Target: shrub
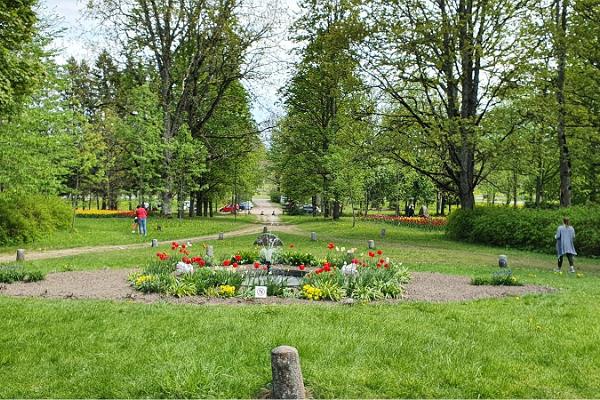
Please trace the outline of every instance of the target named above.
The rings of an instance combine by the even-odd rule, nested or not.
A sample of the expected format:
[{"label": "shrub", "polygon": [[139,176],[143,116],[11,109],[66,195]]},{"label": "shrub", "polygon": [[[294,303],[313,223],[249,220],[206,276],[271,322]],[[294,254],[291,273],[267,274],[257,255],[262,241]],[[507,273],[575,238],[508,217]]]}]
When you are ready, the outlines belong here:
[{"label": "shrub", "polygon": [[289,251],[281,253],[274,253],[274,263],[279,264],[285,264],[295,266],[303,265],[308,266],[314,266],[318,265],[318,260],[313,254],[309,253],[305,253],[297,251]]},{"label": "shrub", "polygon": [[461,209],[453,212],[449,217],[446,234],[450,239],[501,246],[508,246],[551,253],[555,252],[555,244],[554,235],[558,225],[562,223],[563,216],[568,216],[576,231],[575,247],[580,255],[595,256],[600,256],[600,207],[573,207],[568,209],[552,210],[517,209],[506,207],[478,207],[473,210],[465,210]]},{"label": "shrub", "polygon": [[510,269],[500,270],[492,274],[491,277],[475,277],[471,279],[471,285],[486,285],[509,286],[522,286],[522,284],[512,273]]},{"label": "shrub", "polygon": [[0,283],[11,283],[19,281],[30,282],[34,282],[42,280],[45,278],[45,274],[40,271],[30,271],[26,270],[21,266],[2,266],[0,269]]},{"label": "shrub", "polygon": [[0,196],[0,245],[25,243],[33,241],[43,235],[59,229],[65,229],[69,227],[72,217],[72,212],[69,206],[61,199],[54,197],[28,194],[10,193],[2,193]]}]

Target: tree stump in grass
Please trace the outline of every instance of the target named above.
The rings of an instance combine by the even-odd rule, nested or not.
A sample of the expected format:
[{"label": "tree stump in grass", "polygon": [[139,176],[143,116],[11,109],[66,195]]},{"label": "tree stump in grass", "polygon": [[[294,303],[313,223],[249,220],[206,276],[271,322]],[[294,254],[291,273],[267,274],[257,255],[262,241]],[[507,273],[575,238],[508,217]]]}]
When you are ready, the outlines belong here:
[{"label": "tree stump in grass", "polygon": [[305,390],[301,371],[299,354],[296,348],[288,346],[279,346],[271,351],[272,371],[272,388],[273,386],[272,398],[277,399],[305,399]]}]

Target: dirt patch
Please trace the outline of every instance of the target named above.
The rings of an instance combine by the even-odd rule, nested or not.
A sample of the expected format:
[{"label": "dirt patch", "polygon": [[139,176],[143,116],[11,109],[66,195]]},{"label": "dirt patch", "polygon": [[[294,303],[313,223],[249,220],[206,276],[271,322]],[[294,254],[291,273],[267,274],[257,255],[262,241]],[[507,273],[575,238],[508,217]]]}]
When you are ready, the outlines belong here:
[{"label": "dirt patch", "polygon": [[[266,299],[242,299],[238,298],[222,299],[208,298],[200,296],[195,296],[180,298],[169,297],[156,294],[144,294],[134,290],[127,282],[127,277],[133,270],[104,269],[106,270],[61,272],[48,274],[45,280],[39,282],[4,284],[0,284],[0,295],[51,298],[86,299],[129,300],[146,303],[162,301],[178,304],[304,304],[307,300],[272,297]],[[401,301],[417,301],[438,302],[461,301],[495,297],[518,296],[533,293],[548,293],[555,289],[534,285],[514,286],[475,286],[470,284],[470,278],[466,277],[424,272],[413,272],[411,281],[407,286],[406,296]]]}]

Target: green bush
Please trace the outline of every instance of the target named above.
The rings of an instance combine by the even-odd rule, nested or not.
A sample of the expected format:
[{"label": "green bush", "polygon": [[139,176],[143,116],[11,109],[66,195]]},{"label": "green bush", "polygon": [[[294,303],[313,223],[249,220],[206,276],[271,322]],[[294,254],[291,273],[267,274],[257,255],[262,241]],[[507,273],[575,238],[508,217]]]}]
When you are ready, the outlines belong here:
[{"label": "green bush", "polygon": [[507,286],[520,286],[524,285],[511,273],[513,272],[509,269],[496,271],[489,277],[475,277],[471,279],[471,285],[484,285]]},{"label": "green bush", "polygon": [[59,229],[66,229],[69,225],[72,218],[72,210],[61,198],[21,193],[0,193],[0,245],[25,243],[33,241],[43,235]]},{"label": "green bush", "polygon": [[317,266],[318,262],[317,258],[312,254],[308,252],[304,253],[297,251],[289,251],[281,253],[275,253],[274,258],[274,263],[295,266],[303,265],[308,266]]},{"label": "green bush", "polygon": [[600,207],[573,207],[568,209],[552,210],[517,209],[506,207],[478,207],[473,210],[466,210],[460,209],[452,213],[449,218],[446,233],[449,238],[456,240],[501,246],[508,246],[551,253],[555,252],[556,245],[554,237],[558,225],[562,224],[563,215],[569,217],[576,232],[575,246],[579,255],[600,256]]},{"label": "green bush", "polygon": [[0,283],[11,283],[19,281],[30,282],[34,282],[42,280],[45,278],[45,274],[40,271],[30,271],[26,270],[21,266],[0,266]]}]

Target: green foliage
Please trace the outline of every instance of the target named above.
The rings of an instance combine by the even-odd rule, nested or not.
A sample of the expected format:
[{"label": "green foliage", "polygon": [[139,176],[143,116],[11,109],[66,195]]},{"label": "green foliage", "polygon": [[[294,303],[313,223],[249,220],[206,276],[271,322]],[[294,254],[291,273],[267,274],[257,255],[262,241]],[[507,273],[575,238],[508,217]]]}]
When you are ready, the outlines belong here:
[{"label": "green foliage", "polygon": [[273,263],[280,264],[295,266],[303,265],[308,266],[317,266],[319,262],[315,256],[311,253],[307,252],[293,251],[287,251],[285,252],[280,252],[274,253],[273,258]]},{"label": "green foliage", "polygon": [[495,272],[489,277],[475,277],[471,279],[471,285],[484,285],[507,286],[521,286],[523,285],[513,274],[511,269],[502,269]]},{"label": "green foliage", "polygon": [[[318,289],[318,298],[327,299],[334,301],[338,301],[347,296],[363,302],[381,300],[387,298],[400,298],[404,292],[404,286],[411,280],[407,269],[398,264],[391,262],[388,267],[360,266],[354,271],[343,272],[340,268],[333,268],[329,271],[320,269],[306,275],[303,279],[301,287],[309,286],[312,290]],[[314,297],[314,292],[310,290],[306,291],[310,297]]]},{"label": "green foliage", "polygon": [[40,60],[42,56],[42,41],[38,33],[38,19],[33,8],[37,5],[37,0],[15,0],[0,2],[0,56],[0,123],[9,113],[14,112],[21,104],[26,96],[37,86],[41,83],[43,68]]},{"label": "green foliage", "polygon": [[251,250],[244,250],[238,251],[233,255],[232,255],[230,259],[231,263],[236,262],[241,265],[246,264],[251,264],[259,259],[259,252],[256,248]]},{"label": "green foliage", "polygon": [[21,266],[18,265],[14,266],[0,266],[0,283],[11,283],[19,281],[28,282],[34,282],[43,280],[45,278],[45,274],[43,272],[35,270],[27,270]]},{"label": "green foliage", "polygon": [[600,256],[600,207],[573,207],[568,209],[550,210],[517,209],[505,207],[479,207],[473,210],[458,210],[452,213],[448,221],[447,234],[451,239],[500,246],[509,246],[546,252],[551,253],[555,251],[555,242],[554,235],[558,225],[562,224],[562,216],[568,216],[576,231],[575,246],[579,255]]},{"label": "green foliage", "polygon": [[60,229],[66,229],[69,225],[72,219],[72,211],[67,204],[60,199],[55,197],[44,196],[25,193],[0,193],[0,245],[30,242],[44,235]]}]

